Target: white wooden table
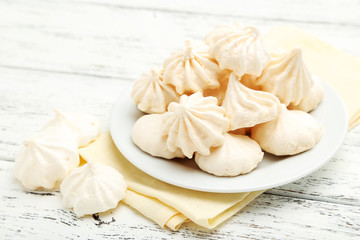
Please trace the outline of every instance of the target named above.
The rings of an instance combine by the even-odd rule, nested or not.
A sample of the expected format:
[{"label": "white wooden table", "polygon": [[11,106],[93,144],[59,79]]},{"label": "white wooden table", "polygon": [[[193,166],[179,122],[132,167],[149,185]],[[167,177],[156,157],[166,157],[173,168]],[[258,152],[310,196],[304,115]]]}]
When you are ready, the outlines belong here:
[{"label": "white wooden table", "polygon": [[360,57],[360,2],[356,0],[351,1],[284,1],[237,1],[233,0],[211,1],[172,1],[62,0],[0,0],[0,239],[189,239],[238,239],[242,238],[259,239],[360,239],[360,126],[349,132],[345,141],[331,161],[315,173],[291,184],[269,190],[228,221],[211,231],[187,222],[178,232],[163,229],[133,210],[122,204],[115,210],[97,217],[78,218],[69,210],[64,209],[58,192],[45,194],[23,190],[12,174],[15,156],[23,140],[38,131],[53,115],[52,108],[57,107],[66,111],[82,111],[96,115],[106,126],[112,105],[126,83],[135,79],[152,65],[159,65],[172,50],[182,46],[184,39],[201,39],[205,33],[218,24],[237,22],[255,25],[264,32],[277,25],[290,24],[299,26],[351,54]]}]

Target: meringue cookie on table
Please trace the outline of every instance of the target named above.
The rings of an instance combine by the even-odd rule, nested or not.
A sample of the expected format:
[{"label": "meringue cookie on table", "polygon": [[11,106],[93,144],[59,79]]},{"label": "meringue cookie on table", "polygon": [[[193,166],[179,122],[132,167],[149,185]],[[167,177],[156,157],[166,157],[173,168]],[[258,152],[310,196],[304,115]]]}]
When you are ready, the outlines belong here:
[{"label": "meringue cookie on table", "polygon": [[24,141],[24,145],[20,150],[15,160],[14,173],[15,177],[20,180],[23,186],[28,189],[33,190],[40,188],[49,189],[53,189],[57,183],[62,181],[69,174],[71,170],[79,165],[78,142],[77,136],[74,132],[67,128],[60,127],[49,131],[44,131],[27,140]]},{"label": "meringue cookie on table", "polygon": [[197,92],[203,92],[204,89],[211,89],[218,88],[219,84],[218,80],[219,76],[222,72],[219,67],[215,59],[209,55],[209,48],[204,44],[193,45],[190,41],[185,41],[185,48],[179,51],[174,52],[169,58],[164,61],[164,72],[163,79],[164,83],[175,86],[177,92],[181,95],[185,93],[189,94]]},{"label": "meringue cookie on table", "polygon": [[189,158],[192,158],[194,152],[198,152],[203,155],[210,155],[210,147],[214,147],[222,145],[224,142],[224,138],[223,133],[227,131],[229,127],[229,121],[224,115],[224,108],[217,106],[217,99],[214,97],[205,97],[199,92],[190,96],[182,95],[179,103],[171,102],[168,108],[168,112],[163,113],[164,124],[161,129],[161,136],[167,136],[167,146],[169,150],[173,152],[179,149]]},{"label": "meringue cookie on table", "polygon": [[51,131],[51,129],[67,126],[70,129],[77,135],[78,139],[78,144],[80,148],[86,146],[97,138],[100,134],[100,128],[98,120],[93,116],[88,114],[75,112],[70,112],[66,113],[59,110],[55,109],[56,116],[53,120],[49,121],[47,125],[45,126],[43,131]]},{"label": "meringue cookie on table", "polygon": [[264,70],[261,76],[256,79],[256,84],[260,86],[262,90],[273,94],[279,98],[281,102],[287,106],[290,104],[294,105],[298,105],[303,99],[308,97],[314,82],[310,73],[304,62],[301,49],[296,48],[289,52],[279,51],[271,53],[271,60]]},{"label": "meringue cookie on table", "polygon": [[138,119],[135,123],[132,129],[132,140],[139,148],[153,156],[160,157],[168,159],[177,158],[185,158],[185,157],[181,150],[177,149],[173,152],[168,149],[166,144],[167,138],[159,133],[161,128],[164,123],[163,116],[162,114],[148,114],[150,115],[145,115]]},{"label": "meringue cookie on table", "polygon": [[275,96],[270,93],[249,89],[245,85],[244,86],[233,72],[230,76],[229,81],[225,95],[222,106],[225,110],[225,115],[230,121],[230,130],[234,130],[239,128],[243,128],[255,126],[257,124],[269,121],[275,119],[281,110],[280,102]]},{"label": "meringue cookie on table", "polygon": [[261,124],[257,125],[251,129],[251,138],[258,142],[262,149],[267,152],[278,156],[291,155],[297,154],[313,148],[321,138],[322,134],[322,127],[311,115],[303,111],[293,110],[288,110],[284,104],[282,104],[281,111],[277,119]]},{"label": "meringue cookie on table", "polygon": [[218,62],[221,69],[228,69],[233,71],[239,78],[245,74],[249,74],[257,76],[260,76],[263,70],[270,60],[270,56],[264,44],[261,36],[259,30],[252,26],[243,27],[237,23],[230,26],[220,26],[216,28],[207,35],[204,40],[210,46],[210,55],[214,57]]},{"label": "meringue cookie on table", "polygon": [[153,67],[149,72],[144,72],[141,76],[134,84],[132,90],[131,96],[139,109],[144,112],[149,113],[160,113],[165,112],[169,103],[174,101],[178,101],[179,97],[175,90],[172,86],[168,85],[163,82],[163,68],[157,68]]},{"label": "meringue cookie on table", "polygon": [[247,173],[253,170],[262,159],[264,154],[261,149],[258,143],[252,139],[247,136],[243,135],[237,135],[226,133],[224,134],[225,140],[224,144],[218,147],[211,149],[210,155],[204,156],[198,153],[195,153],[195,161],[200,168],[204,171],[213,174],[217,176],[235,176]]},{"label": "meringue cookie on table", "polygon": [[63,203],[66,208],[73,208],[76,215],[81,216],[102,212],[115,208],[122,199],[125,198],[127,186],[122,175],[118,171],[111,167],[106,165],[96,163],[89,161],[88,163],[81,167],[74,169],[70,175],[61,183],[60,188],[61,195],[63,196]]}]

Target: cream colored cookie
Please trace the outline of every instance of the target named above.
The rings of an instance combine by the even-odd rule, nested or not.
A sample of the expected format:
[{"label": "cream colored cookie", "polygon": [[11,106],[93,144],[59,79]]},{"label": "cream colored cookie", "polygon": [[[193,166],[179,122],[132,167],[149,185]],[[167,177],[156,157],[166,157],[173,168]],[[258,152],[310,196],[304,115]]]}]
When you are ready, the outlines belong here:
[{"label": "cream colored cookie", "polygon": [[231,72],[230,70],[224,70],[223,74],[221,75],[219,79],[220,87],[216,89],[208,89],[204,90],[203,94],[205,97],[208,96],[212,96],[217,98],[218,100],[218,105],[221,105],[224,99],[228,83]]},{"label": "cream colored cookie", "polygon": [[278,99],[273,95],[269,93],[260,91],[253,90],[243,85],[236,76],[233,72],[230,76],[228,85],[224,100],[222,106],[225,110],[225,115],[230,121],[230,130],[234,130],[240,128],[251,127],[257,124],[272,120],[276,118],[280,111],[280,103]]},{"label": "cream colored cookie", "polygon": [[214,29],[206,34],[205,38],[203,39],[206,44],[210,47],[211,47],[219,40],[227,36],[228,36],[229,33],[241,31],[245,27],[239,23],[232,23],[234,24],[224,25],[220,25],[218,26]]},{"label": "cream colored cookie", "polygon": [[177,93],[181,95],[185,93],[189,94],[197,92],[202,92],[206,89],[213,89],[219,87],[218,79],[222,73],[215,59],[209,55],[209,48],[204,44],[193,44],[189,41],[185,41],[185,48],[179,51],[174,52],[168,59],[164,61],[164,72],[163,81],[167,84],[173,85],[176,89]]},{"label": "cream colored cookie", "polygon": [[297,154],[313,148],[321,138],[322,134],[322,127],[311,115],[303,111],[293,110],[287,110],[286,106],[283,104],[281,109],[282,109],[277,119],[261,124],[257,125],[251,129],[251,138],[258,142],[263,150],[272,154],[280,156]]},{"label": "cream colored cookie", "polygon": [[270,56],[264,44],[261,36],[259,30],[254,27],[249,26],[247,27],[243,27],[239,24],[235,24],[230,26],[220,26],[216,28],[206,36],[204,40],[210,47],[210,53],[218,62],[221,69],[228,69],[233,71],[239,78],[245,74],[249,74],[257,76],[260,76],[263,70],[270,60]]},{"label": "cream colored cookie", "polygon": [[14,173],[15,177],[20,180],[24,187],[31,190],[35,190],[39,188],[52,189],[60,182],[67,177],[71,170],[79,165],[78,142],[78,135],[67,127],[57,127],[50,130],[45,130],[25,141],[15,160]]},{"label": "cream colored cookie", "polygon": [[310,90],[310,94],[306,97],[302,99],[298,105],[294,105],[292,104],[288,105],[288,109],[295,110],[299,110],[307,112],[309,112],[317,108],[323,98],[323,89],[321,84],[319,80],[314,76],[313,77],[314,83],[311,89]]},{"label": "cream colored cookie", "polygon": [[224,144],[218,147],[211,149],[210,155],[204,156],[198,153],[195,154],[195,160],[198,166],[204,171],[213,174],[217,176],[235,176],[247,173],[253,170],[257,165],[263,158],[263,153],[258,143],[247,136],[243,135],[237,135],[224,133],[225,140]]},{"label": "cream colored cookie", "polygon": [[89,161],[88,163],[81,167],[74,169],[71,173],[60,185],[60,191],[63,198],[63,203],[66,208],[73,208],[76,215],[81,217],[88,214],[92,214],[106,211],[114,208],[118,205],[119,201],[125,198],[127,186],[122,175],[115,169],[109,166]]},{"label": "cream colored cookie", "polygon": [[204,155],[210,154],[210,147],[214,147],[222,145],[224,141],[223,133],[229,130],[229,121],[224,115],[224,108],[217,106],[217,99],[214,97],[203,97],[201,93],[196,93],[190,96],[185,95],[181,96],[179,103],[171,103],[168,108],[168,112],[164,113],[164,124],[161,131],[163,136],[167,135],[167,146],[170,151],[175,151],[179,148],[188,158],[192,158],[194,152],[198,152]]},{"label": "cream colored cookie", "polygon": [[170,151],[167,146],[166,142],[167,140],[167,136],[161,135],[161,129],[165,121],[162,114],[148,114],[150,115],[145,115],[138,119],[135,123],[132,129],[132,140],[139,148],[153,156],[160,157],[168,159],[177,158],[184,158],[184,155],[180,149],[174,149],[174,151]]},{"label": "cream colored cookie", "polygon": [[311,74],[306,66],[302,56],[302,51],[299,49],[294,49],[289,52],[278,51],[271,54],[271,60],[264,70],[261,76],[256,80],[256,84],[260,86],[262,90],[273,94],[279,98],[280,102],[288,106],[289,104],[298,105],[302,100],[310,95],[310,91],[314,83]]},{"label": "cream colored cookie", "polygon": [[101,132],[100,125],[98,121],[95,116],[89,114],[77,112],[63,112],[55,108],[56,115],[54,119],[48,122],[42,131],[50,132],[53,131],[58,131],[58,129],[66,127],[70,129],[73,133],[77,135],[78,141],[78,147],[84,147],[88,145],[97,139]]},{"label": "cream colored cookie", "polygon": [[165,112],[170,102],[178,101],[179,97],[175,90],[172,86],[168,85],[163,82],[163,68],[157,68],[153,67],[150,71],[143,73],[139,79],[134,83],[132,90],[131,96],[134,102],[141,111],[148,113],[161,113]]}]

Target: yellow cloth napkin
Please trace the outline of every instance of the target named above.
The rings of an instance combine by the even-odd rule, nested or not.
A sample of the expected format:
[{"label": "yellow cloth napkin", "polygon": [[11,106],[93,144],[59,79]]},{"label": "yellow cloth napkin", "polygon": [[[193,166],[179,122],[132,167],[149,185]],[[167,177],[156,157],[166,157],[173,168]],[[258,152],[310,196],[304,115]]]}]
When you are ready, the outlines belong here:
[{"label": "yellow cloth napkin", "polygon": [[269,33],[265,35],[265,41],[272,50],[280,48],[286,50],[290,50],[296,47],[302,48],[305,61],[308,67],[312,72],[320,77],[333,87],[336,91],[343,99],[347,108],[349,116],[349,125],[350,129],[360,123],[360,59],[343,52],[303,30],[293,26],[280,26],[272,29]]},{"label": "yellow cloth napkin", "polygon": [[199,225],[210,229],[215,227],[236,213],[264,191],[260,191],[248,193],[234,193],[228,194],[200,192],[177,187],[158,180],[140,171],[129,162],[125,158],[118,150],[113,142],[109,133],[104,133],[95,142],[84,148],[79,149],[80,155],[86,160],[90,158],[94,161],[111,166],[123,174],[128,186],[127,196],[123,201],[163,227],[168,227],[174,230],[178,229],[183,222],[190,220]]},{"label": "yellow cloth napkin", "polygon": [[[117,149],[114,144],[109,133],[106,133],[88,147],[80,149],[80,154],[85,160],[91,158],[95,161],[112,166],[123,174],[128,184],[128,192],[124,202],[137,210],[163,227],[168,227],[172,229],[178,229],[183,222],[190,220],[206,228],[213,228],[223,222],[241,209],[264,191],[260,191],[248,193],[226,194],[198,192],[177,187],[160,181],[142,172],[129,163]],[[338,50],[324,42],[298,28],[289,26],[289,27],[276,27],[265,36],[265,40],[272,49],[281,48],[288,50],[298,46],[303,50],[305,60],[310,70],[329,83],[340,95],[344,100],[350,116],[350,128],[360,122],[360,86],[358,79],[360,72],[360,60]]]}]

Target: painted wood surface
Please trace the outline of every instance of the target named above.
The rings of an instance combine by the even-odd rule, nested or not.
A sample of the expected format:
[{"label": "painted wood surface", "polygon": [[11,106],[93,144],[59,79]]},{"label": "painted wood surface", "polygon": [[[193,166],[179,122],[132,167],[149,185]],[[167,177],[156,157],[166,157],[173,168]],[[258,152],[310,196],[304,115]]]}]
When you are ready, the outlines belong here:
[{"label": "painted wood surface", "polygon": [[360,126],[349,132],[344,143],[329,163],[316,172],[298,181],[267,191],[242,211],[211,232],[188,222],[178,233],[162,229],[136,212],[122,204],[115,210],[96,217],[76,218],[72,212],[62,207],[61,199],[58,192],[44,195],[23,190],[12,176],[13,161],[23,140],[38,131],[53,115],[52,111],[55,107],[68,111],[81,111],[97,115],[105,130],[113,103],[129,83],[152,65],[158,65],[176,48],[180,47],[185,39],[201,39],[207,31],[219,24],[237,21],[258,26],[264,32],[277,25],[292,24],[299,26],[351,54],[360,57],[360,14],[360,3],[356,1],[250,1],[223,1],[220,6],[218,2],[200,1],[125,1],[105,0],[53,1],[31,0],[1,0],[0,6],[0,208],[0,239],[50,239],[77,239],[238,239],[242,238],[259,239],[353,239],[360,238]]},{"label": "painted wood surface", "polygon": [[[299,1],[295,4],[281,1],[274,5],[265,0],[252,3],[245,1],[225,1],[227,7],[220,7],[219,11],[217,2],[207,4],[202,1],[177,1],[173,4],[162,1],[124,1],[120,4],[116,1],[76,1],[13,0],[0,2],[0,65],[27,68],[115,77],[125,79],[133,79],[138,77],[140,72],[148,69],[150,65],[159,65],[173,50],[182,46],[185,39],[202,39],[207,32],[217,25],[239,21],[245,24],[252,24],[257,26],[264,32],[275,26],[283,24],[294,24],[311,32],[340,48],[355,55],[360,56],[360,50],[357,46],[360,41],[360,18],[358,12],[360,4],[356,1],[350,1],[345,4],[327,1]],[[210,10],[209,14],[197,14],[205,6]],[[239,10],[234,10],[233,6],[238,6]]]},{"label": "painted wood surface", "polygon": [[241,238],[260,239],[271,239],[275,238],[284,239],[313,239],[318,236],[324,239],[334,239],[335,236],[344,239],[350,239],[359,236],[360,224],[359,220],[360,209],[349,205],[333,203],[275,195],[267,193],[263,194],[243,210],[214,230],[208,230],[191,223],[187,223],[177,232],[162,229],[157,225],[135,212],[120,203],[120,207],[99,216],[99,221],[94,217],[77,218],[71,211],[63,208],[58,192],[45,194],[29,191],[21,191],[12,174],[13,162],[0,161],[1,174],[0,179],[5,186],[1,188],[2,204],[0,211],[0,230],[4,232],[6,238],[27,237],[33,239],[66,238],[97,239],[101,238],[108,239],[177,239],[181,238],[188,239],[237,239]]}]

